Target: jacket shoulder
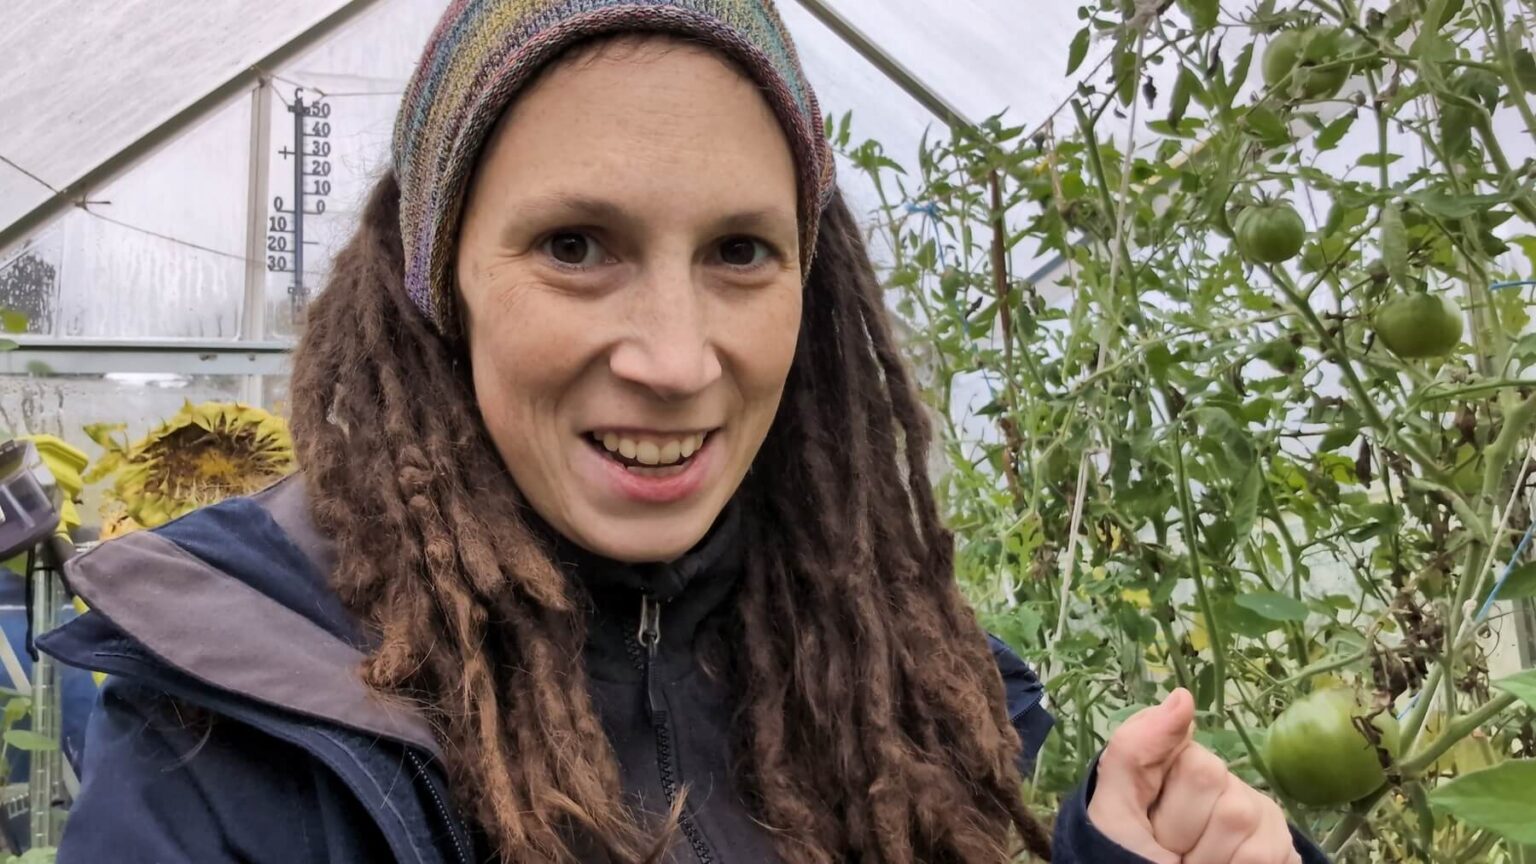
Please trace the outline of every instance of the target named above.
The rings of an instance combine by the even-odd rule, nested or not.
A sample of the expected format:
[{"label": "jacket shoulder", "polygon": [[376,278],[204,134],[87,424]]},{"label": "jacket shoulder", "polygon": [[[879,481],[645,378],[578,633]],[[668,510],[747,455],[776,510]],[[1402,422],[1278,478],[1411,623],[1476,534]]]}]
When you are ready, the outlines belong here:
[{"label": "jacket shoulder", "polygon": [[1034,761],[1055,721],[1044,705],[1045,690],[1043,684],[1034,670],[1005,643],[989,633],[987,637],[993,657],[1003,681],[1009,717],[1021,740],[1020,769],[1026,773],[1032,770]]},{"label": "jacket shoulder", "polygon": [[389,860],[382,836],[352,795],[302,750],[228,718],[194,709],[164,693],[125,679],[113,678],[106,683],[88,729],[80,792],[73,805],[57,856],[60,864],[112,861],[133,864],[163,861],[194,861],[221,864],[238,862],[311,864]]}]

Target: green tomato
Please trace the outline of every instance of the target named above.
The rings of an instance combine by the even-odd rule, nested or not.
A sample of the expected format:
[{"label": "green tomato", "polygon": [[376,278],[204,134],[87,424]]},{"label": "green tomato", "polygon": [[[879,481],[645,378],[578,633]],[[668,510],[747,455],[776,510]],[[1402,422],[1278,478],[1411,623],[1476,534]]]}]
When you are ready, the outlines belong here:
[{"label": "green tomato", "polygon": [[1248,207],[1239,214],[1234,225],[1237,247],[1244,257],[1254,262],[1279,263],[1295,257],[1301,249],[1306,239],[1306,227],[1300,215],[1287,203],[1271,203]]},{"label": "green tomato", "polygon": [[[1312,693],[1287,707],[1270,728],[1265,746],[1265,760],[1274,781],[1283,793],[1304,804],[1321,807],[1339,806],[1360,799],[1383,785],[1386,776],[1375,746],[1355,724],[1368,713],[1351,692],[1344,689],[1323,689]],[[1387,711],[1371,719],[1385,749],[1395,758],[1399,742],[1398,722]]]},{"label": "green tomato", "polygon": [[1459,310],[1452,302],[1437,295],[1416,293],[1400,295],[1385,302],[1376,312],[1373,323],[1378,338],[1394,353],[1403,358],[1427,358],[1447,355],[1459,344],[1463,330],[1463,321]]},{"label": "green tomato", "polygon": [[1333,33],[1317,28],[1286,30],[1278,34],[1269,42],[1262,59],[1262,70],[1266,85],[1275,86],[1290,73],[1290,93],[1299,95],[1303,100],[1313,100],[1330,96],[1337,92],[1348,78],[1351,70],[1345,65],[1323,69],[1314,68],[1334,59],[1326,49],[1328,43],[1337,41]]}]

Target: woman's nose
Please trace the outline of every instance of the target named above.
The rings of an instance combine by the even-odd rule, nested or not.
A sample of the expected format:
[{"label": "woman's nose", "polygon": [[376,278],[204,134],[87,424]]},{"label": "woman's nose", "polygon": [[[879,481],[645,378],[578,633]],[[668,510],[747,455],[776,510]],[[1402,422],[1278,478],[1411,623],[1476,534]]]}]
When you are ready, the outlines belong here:
[{"label": "woman's nose", "polygon": [[704,288],[696,284],[689,268],[678,267],[636,286],[630,299],[630,331],[610,356],[610,369],[617,377],[650,390],[662,398],[673,399],[687,397],[701,392],[720,378],[723,370],[710,329],[709,301]]}]

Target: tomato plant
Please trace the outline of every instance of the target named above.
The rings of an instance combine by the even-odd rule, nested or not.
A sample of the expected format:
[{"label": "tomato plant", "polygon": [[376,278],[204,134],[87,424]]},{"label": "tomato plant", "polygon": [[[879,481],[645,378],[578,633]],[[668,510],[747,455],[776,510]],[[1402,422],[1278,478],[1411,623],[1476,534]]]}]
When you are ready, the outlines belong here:
[{"label": "tomato plant", "polygon": [[[944,465],[935,482],[955,536],[958,574],[983,623],[1043,670],[1057,724],[1030,779],[1031,802],[1044,813],[1081,779],[1114,724],[1178,684],[1196,693],[1202,742],[1287,806],[1292,820],[1343,862],[1536,862],[1536,761],[1536,673],[1519,671],[1514,620],[1536,592],[1531,550],[1536,394],[1536,336],[1529,323],[1536,241],[1536,112],[1531,104],[1536,7],[1524,0],[1258,0],[1254,2],[1085,0],[1071,61],[1078,86],[1056,117],[1005,122],[1004,114],[933,137],[904,168],[877,141],[856,142],[847,116],[828,131],[881,199],[870,228],[890,259],[882,274],[937,423]],[[1332,687],[1358,693],[1374,719],[1400,718],[1398,753],[1364,791],[1291,776],[1284,710]]]}]

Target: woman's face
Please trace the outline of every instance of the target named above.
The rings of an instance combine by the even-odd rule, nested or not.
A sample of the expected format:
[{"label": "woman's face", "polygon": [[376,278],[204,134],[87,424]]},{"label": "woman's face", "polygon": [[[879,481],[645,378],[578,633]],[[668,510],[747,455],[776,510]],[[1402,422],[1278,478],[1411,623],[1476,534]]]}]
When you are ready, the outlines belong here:
[{"label": "woman's face", "polygon": [[785,134],[754,84],[719,57],[686,43],[630,37],[573,63],[559,64],[520,96],[489,142],[467,199],[455,264],[466,321],[476,398],[486,426],[515,482],[539,514],[565,537],[596,553],[627,561],[670,561],[701,540],[744,477],[775,416],[794,352],[802,313],[795,166]]}]

